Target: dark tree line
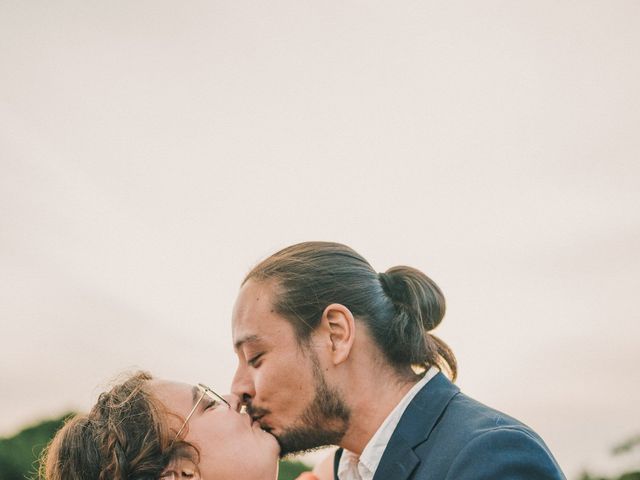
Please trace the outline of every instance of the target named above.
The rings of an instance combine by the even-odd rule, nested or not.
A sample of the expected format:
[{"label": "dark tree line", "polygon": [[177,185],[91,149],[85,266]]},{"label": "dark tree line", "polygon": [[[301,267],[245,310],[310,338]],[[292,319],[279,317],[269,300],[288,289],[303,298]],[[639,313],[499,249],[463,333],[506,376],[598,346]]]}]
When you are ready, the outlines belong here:
[{"label": "dark tree line", "polygon": [[[640,447],[640,434],[630,438],[616,446],[612,450],[612,455],[622,455]],[[609,478],[593,476],[585,472],[579,480],[640,480],[640,467],[639,469],[625,473],[618,477],[614,478]]]}]

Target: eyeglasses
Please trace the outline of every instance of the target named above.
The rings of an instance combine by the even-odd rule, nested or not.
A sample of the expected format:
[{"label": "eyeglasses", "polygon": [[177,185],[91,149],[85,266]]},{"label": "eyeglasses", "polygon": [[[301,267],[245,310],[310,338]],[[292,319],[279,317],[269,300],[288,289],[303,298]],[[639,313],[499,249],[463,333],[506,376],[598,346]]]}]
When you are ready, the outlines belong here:
[{"label": "eyeglasses", "polygon": [[211,407],[215,408],[223,404],[224,404],[231,408],[231,405],[221,396],[215,392],[210,388],[203,384],[199,383],[196,388],[200,391],[200,396],[187,416],[183,424],[175,436],[174,441],[175,442],[183,431],[187,425],[187,424],[199,405],[206,395],[213,403],[212,403]]}]

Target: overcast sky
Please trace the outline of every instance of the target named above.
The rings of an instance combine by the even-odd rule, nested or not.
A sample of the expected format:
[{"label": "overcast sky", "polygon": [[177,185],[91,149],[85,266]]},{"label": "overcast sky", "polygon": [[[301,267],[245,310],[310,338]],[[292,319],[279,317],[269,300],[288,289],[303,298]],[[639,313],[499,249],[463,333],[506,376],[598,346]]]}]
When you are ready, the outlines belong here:
[{"label": "overcast sky", "polygon": [[235,362],[230,340],[230,313],[241,278],[259,259],[287,245],[304,240],[334,240],[353,246],[380,272],[396,264],[415,265],[437,281],[448,299],[448,312],[438,334],[454,348],[460,363],[459,385],[466,393],[525,421],[543,436],[570,477],[584,468],[610,472],[638,458],[610,459],[609,448],[640,431],[640,316],[637,304],[640,269],[640,2],[634,1],[314,1],[80,1],[48,2],[0,0],[0,412],[0,435],[10,435],[29,422],[70,409],[87,408],[114,374],[139,366],[161,376],[229,388]]}]

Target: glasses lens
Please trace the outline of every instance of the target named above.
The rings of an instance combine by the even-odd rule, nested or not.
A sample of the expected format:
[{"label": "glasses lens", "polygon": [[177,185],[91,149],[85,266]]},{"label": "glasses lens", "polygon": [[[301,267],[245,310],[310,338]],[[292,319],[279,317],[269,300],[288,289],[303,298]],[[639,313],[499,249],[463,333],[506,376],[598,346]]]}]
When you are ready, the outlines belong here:
[{"label": "glasses lens", "polygon": [[198,384],[198,387],[204,394],[208,399],[214,403],[214,405],[212,405],[214,408],[220,405],[225,405],[230,408],[230,405],[225,399],[210,388],[203,384]]},{"label": "glasses lens", "polygon": [[216,393],[210,388],[203,384],[198,384],[197,387],[201,393],[199,398],[187,416],[183,424],[177,433],[172,443],[177,439],[184,429],[189,421],[191,417],[196,410],[201,401],[206,397],[212,403],[206,408],[215,408],[221,405],[225,405],[230,408],[230,404],[221,396]]}]

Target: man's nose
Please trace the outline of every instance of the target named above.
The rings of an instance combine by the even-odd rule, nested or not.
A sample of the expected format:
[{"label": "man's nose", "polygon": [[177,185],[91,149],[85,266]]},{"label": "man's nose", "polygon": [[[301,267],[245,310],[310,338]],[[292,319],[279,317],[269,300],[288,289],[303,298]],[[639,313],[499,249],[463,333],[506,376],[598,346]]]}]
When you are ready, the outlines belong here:
[{"label": "man's nose", "polygon": [[239,366],[237,369],[232,382],[231,389],[232,393],[238,397],[242,403],[247,403],[255,396],[255,392],[253,382],[246,368]]}]

